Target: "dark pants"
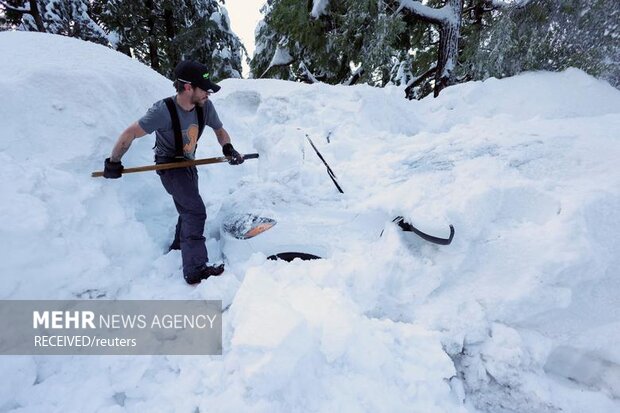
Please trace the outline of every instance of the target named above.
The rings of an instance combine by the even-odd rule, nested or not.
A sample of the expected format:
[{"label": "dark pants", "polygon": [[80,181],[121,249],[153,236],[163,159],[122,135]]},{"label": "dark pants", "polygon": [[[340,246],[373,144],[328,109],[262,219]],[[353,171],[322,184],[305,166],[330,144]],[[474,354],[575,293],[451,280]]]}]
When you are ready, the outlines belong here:
[{"label": "dark pants", "polygon": [[195,167],[190,167],[157,171],[165,189],[172,197],[179,215],[175,236],[175,241],[180,241],[184,275],[192,275],[199,271],[208,261],[207,251],[203,234],[207,215],[204,203],[199,193],[198,186],[198,175]]}]

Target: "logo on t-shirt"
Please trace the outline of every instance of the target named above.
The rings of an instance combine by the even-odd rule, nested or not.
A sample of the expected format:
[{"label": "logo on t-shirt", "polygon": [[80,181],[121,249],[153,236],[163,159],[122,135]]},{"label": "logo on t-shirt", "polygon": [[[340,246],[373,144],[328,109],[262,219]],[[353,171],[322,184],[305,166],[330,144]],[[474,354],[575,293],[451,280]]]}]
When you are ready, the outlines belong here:
[{"label": "logo on t-shirt", "polygon": [[193,155],[195,151],[198,138],[199,129],[196,124],[191,124],[185,132],[184,141],[184,145],[183,149],[185,153],[189,155]]}]

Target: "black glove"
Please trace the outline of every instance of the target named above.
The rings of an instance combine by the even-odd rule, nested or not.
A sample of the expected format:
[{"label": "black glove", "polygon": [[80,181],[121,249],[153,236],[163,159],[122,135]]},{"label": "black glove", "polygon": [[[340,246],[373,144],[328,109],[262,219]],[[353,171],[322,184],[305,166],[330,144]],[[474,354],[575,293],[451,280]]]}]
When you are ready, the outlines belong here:
[{"label": "black glove", "polygon": [[238,165],[243,163],[244,162],[244,158],[243,157],[240,153],[236,151],[231,143],[227,143],[222,147],[223,153],[226,156],[232,157],[231,158],[229,162],[232,165]]},{"label": "black glove", "polygon": [[120,161],[116,162],[111,161],[109,157],[105,159],[103,176],[106,178],[115,179],[122,177],[122,172],[124,168]]}]

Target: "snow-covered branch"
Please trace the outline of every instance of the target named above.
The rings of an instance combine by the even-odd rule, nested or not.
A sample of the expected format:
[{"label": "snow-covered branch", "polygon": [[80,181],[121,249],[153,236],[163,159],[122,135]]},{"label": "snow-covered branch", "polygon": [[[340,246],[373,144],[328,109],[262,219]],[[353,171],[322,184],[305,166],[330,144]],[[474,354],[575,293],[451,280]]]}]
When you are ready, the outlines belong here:
[{"label": "snow-covered branch", "polygon": [[485,2],[486,4],[495,8],[502,8],[511,5],[509,2],[501,0],[485,0]]},{"label": "snow-covered branch", "polygon": [[295,58],[291,56],[288,50],[285,45],[285,42],[280,42],[277,46],[273,56],[267,68],[259,78],[264,77],[267,72],[271,69],[275,67],[282,66],[286,66],[294,62]]},{"label": "snow-covered branch", "polygon": [[326,9],[329,3],[329,0],[313,0],[313,6],[310,14],[314,19],[319,18],[322,14],[326,14]]},{"label": "snow-covered branch", "polygon": [[406,0],[400,0],[400,5],[396,12],[397,13],[403,10],[407,10],[422,20],[434,24],[441,24],[449,20],[454,18],[451,8],[447,4],[440,8],[435,8],[424,5],[420,1]]},{"label": "snow-covered branch", "polygon": [[503,0],[485,0],[484,3],[488,6],[494,9],[498,9],[510,7],[518,7],[523,6],[529,2],[531,0],[513,0],[509,1]]},{"label": "snow-covered branch", "polygon": [[20,13],[30,13],[31,11],[30,7],[29,6],[23,7],[25,8],[20,8],[13,6],[10,5],[4,1],[0,1],[0,6],[2,6],[5,10]]},{"label": "snow-covered branch", "polygon": [[275,52],[269,65],[269,67],[287,65],[293,62],[294,58],[290,54],[285,46],[279,44],[276,48]]},{"label": "snow-covered branch", "polygon": [[308,68],[303,61],[301,61],[299,67],[299,71],[298,78],[302,81],[306,83],[314,84],[315,83],[319,83],[319,81],[315,76]]},{"label": "snow-covered branch", "polygon": [[360,65],[351,75],[351,77],[342,84],[347,85],[349,85],[348,86],[356,84],[357,82],[365,72],[362,65]]},{"label": "snow-covered branch", "polygon": [[408,98],[412,93],[413,89],[418,86],[436,73],[437,67],[435,63],[425,73],[417,77],[411,79],[407,84],[405,90],[405,94]]}]

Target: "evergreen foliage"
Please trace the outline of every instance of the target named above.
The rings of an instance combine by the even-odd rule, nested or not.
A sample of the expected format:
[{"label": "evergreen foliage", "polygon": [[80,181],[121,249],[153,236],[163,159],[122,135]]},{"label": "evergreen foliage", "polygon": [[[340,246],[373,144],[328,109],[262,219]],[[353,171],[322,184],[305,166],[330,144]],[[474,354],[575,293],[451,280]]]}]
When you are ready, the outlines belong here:
[{"label": "evergreen foliage", "polygon": [[[439,53],[440,28],[411,13],[394,13],[400,4],[400,0],[329,0],[317,18],[311,13],[317,1],[268,0],[263,10],[265,18],[256,32],[257,49],[251,63],[253,77],[271,77],[304,81],[321,81],[332,84],[350,84],[353,75],[358,74],[356,81],[378,86],[393,84],[407,87],[407,96],[419,98],[431,93],[437,80],[433,76]],[[510,76],[526,70],[561,70],[572,66],[608,80],[615,86],[620,86],[620,3],[616,0],[465,0],[462,8],[458,58],[454,73],[454,82]],[[278,66],[270,65],[277,50],[284,48],[294,62]],[[447,4],[447,0],[428,0],[424,5],[437,9]]]},{"label": "evergreen foliage", "polygon": [[535,70],[561,71],[569,67],[577,67],[593,75],[607,79],[613,86],[620,87],[620,3],[616,0],[532,0],[521,6],[498,11],[493,25],[487,27],[482,34],[481,48],[471,57],[472,74],[474,78],[499,77],[511,76],[524,71]]},{"label": "evergreen foliage", "polygon": [[[192,59],[202,62],[210,68],[212,77],[215,81],[231,77],[241,77],[241,60],[246,52],[239,39],[231,30],[227,12],[218,0],[147,0],[141,1],[125,0],[3,0],[5,13],[0,23],[3,30],[15,29],[33,31],[42,31],[74,37],[107,45],[126,54],[137,58],[159,72],[170,77],[175,66],[182,59]],[[31,9],[33,3],[36,10]]]},{"label": "evergreen foliage", "polygon": [[[254,77],[267,76],[303,80],[308,80],[304,75],[311,75],[315,79],[332,84],[351,82],[351,78],[359,66],[364,72],[358,76],[358,81],[379,86],[383,86],[388,83],[402,61],[408,58],[407,51],[395,46],[406,28],[401,15],[394,15],[396,8],[394,2],[382,1],[356,1],[352,0],[332,1],[328,3],[324,13],[315,18],[311,14],[313,1],[301,2],[295,0],[269,0],[263,10],[265,17],[264,22],[257,31],[256,39],[257,49],[250,65]],[[278,46],[283,47],[293,57],[295,66],[300,66],[308,70],[285,70],[280,67],[269,67]]]},{"label": "evergreen foliage", "polygon": [[3,30],[16,29],[28,31],[40,31],[73,37],[102,44],[108,44],[106,34],[93,18],[91,5],[88,0],[48,0],[22,1],[8,0],[4,2],[5,14],[1,22]]},{"label": "evergreen foliage", "polygon": [[[491,77],[511,76],[527,70],[560,70],[575,66],[620,88],[620,2],[616,0],[462,0],[432,0],[408,3],[427,8],[426,12],[401,7],[404,3],[398,0],[266,0],[262,10],[265,19],[256,27],[256,49],[250,64],[251,76],[334,84],[364,83],[380,87],[391,84],[405,88],[408,98],[422,98],[437,88],[438,81],[448,84]],[[222,0],[0,0],[0,30],[20,30],[43,31],[74,37],[107,45],[139,59],[168,77],[178,61],[185,58],[201,61],[209,67],[215,80],[241,76],[241,61],[247,53],[237,37],[230,29],[230,23]],[[455,9],[461,6],[460,26],[460,38],[451,40],[451,45],[458,45],[457,54],[452,47],[448,61],[445,52],[446,26],[424,15],[430,10],[438,10],[450,4]],[[442,61],[443,77],[435,70]],[[454,67],[454,55],[459,58]]]},{"label": "evergreen foliage", "polygon": [[237,36],[230,29],[230,22],[224,8],[215,0],[188,1],[184,0],[147,0],[143,2],[137,2],[130,0],[95,1],[102,23],[111,34],[110,39],[117,50],[135,56],[161,73],[170,77],[175,66],[181,59],[193,59],[201,62],[210,68],[212,78],[216,80],[232,77],[241,77],[241,59],[245,50]]}]

